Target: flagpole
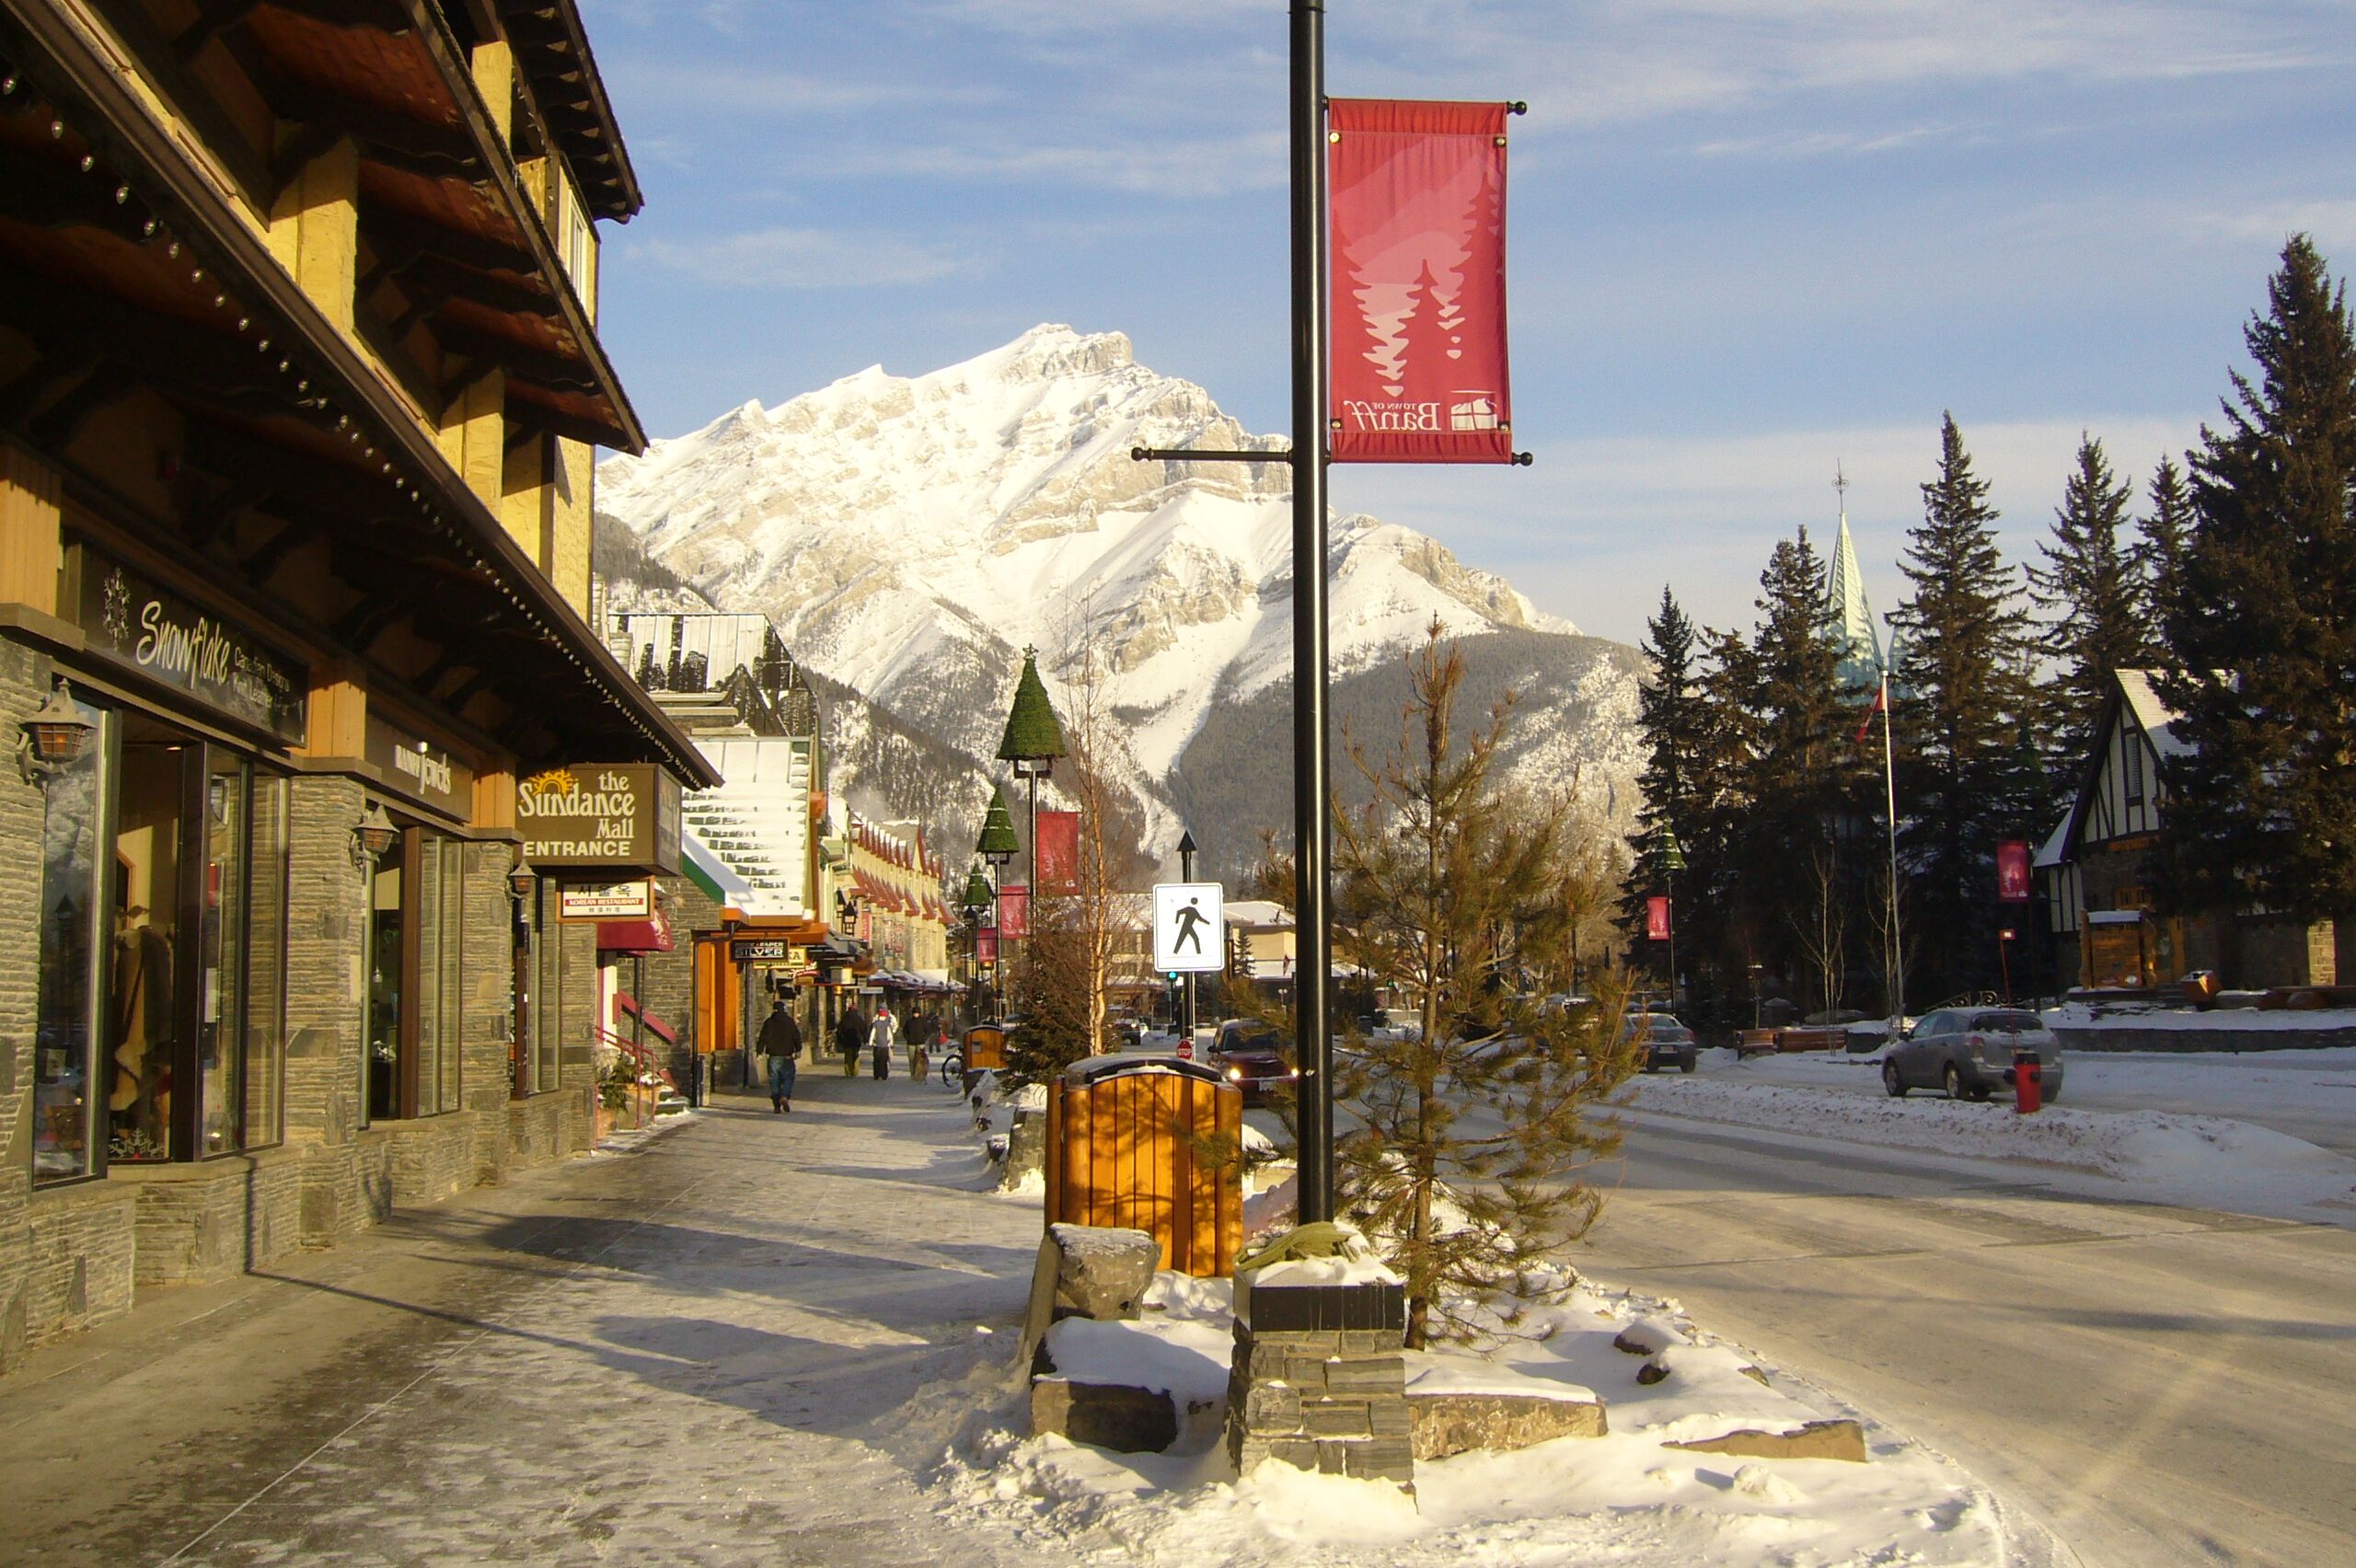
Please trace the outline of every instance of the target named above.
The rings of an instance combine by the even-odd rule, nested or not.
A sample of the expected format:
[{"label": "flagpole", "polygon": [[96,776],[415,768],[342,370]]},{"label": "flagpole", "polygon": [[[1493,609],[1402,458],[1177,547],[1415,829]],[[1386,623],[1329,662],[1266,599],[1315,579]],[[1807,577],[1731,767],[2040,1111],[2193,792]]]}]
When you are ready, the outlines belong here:
[{"label": "flagpole", "polygon": [[1881,668],[1877,701],[1884,721],[1885,777],[1889,863],[1888,910],[1889,948],[1887,956],[1886,988],[1891,1011],[1893,1032],[1903,1019],[1902,944],[1900,924],[1899,870],[1894,795],[1894,748],[1891,736],[1891,711],[1888,698],[1888,670],[1886,661]]}]

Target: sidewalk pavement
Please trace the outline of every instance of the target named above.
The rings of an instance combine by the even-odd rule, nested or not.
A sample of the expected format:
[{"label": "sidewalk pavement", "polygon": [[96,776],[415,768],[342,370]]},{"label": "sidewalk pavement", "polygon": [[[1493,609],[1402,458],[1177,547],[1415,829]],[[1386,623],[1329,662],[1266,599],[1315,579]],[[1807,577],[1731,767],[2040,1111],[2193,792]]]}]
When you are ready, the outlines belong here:
[{"label": "sidewalk pavement", "polygon": [[1040,1228],[1036,1206],[987,1194],[958,1102],[933,1084],[809,1073],[785,1117],[761,1099],[732,1097],[640,1148],[539,1170],[395,1219],[348,1244],[225,1284],[163,1293],[126,1319],[36,1351],[0,1388],[0,1472],[9,1479],[0,1562],[64,1564],[801,1563],[880,1568],[952,1562],[976,1568],[1068,1561],[974,1523],[946,1524],[912,1479],[945,1440],[955,1401],[905,1410],[912,1390],[967,1366],[976,1323],[1011,1332],[1019,1321]]}]

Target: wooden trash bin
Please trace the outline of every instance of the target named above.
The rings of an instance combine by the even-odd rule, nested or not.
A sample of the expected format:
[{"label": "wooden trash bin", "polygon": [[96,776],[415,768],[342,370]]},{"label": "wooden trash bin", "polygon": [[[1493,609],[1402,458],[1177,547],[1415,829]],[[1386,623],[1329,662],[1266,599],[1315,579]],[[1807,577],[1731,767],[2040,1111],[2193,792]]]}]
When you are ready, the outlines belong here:
[{"label": "wooden trash bin", "polygon": [[1095,1057],[1074,1065],[1048,1087],[1045,1222],[1135,1228],[1150,1234],[1161,1244],[1161,1267],[1207,1278],[1230,1274],[1242,1238],[1242,1092],[1209,1066],[1166,1055]]},{"label": "wooden trash bin", "polygon": [[965,1069],[969,1073],[984,1070],[1001,1071],[1005,1065],[1005,1031],[996,1025],[980,1025],[966,1030],[963,1037],[962,1053]]}]

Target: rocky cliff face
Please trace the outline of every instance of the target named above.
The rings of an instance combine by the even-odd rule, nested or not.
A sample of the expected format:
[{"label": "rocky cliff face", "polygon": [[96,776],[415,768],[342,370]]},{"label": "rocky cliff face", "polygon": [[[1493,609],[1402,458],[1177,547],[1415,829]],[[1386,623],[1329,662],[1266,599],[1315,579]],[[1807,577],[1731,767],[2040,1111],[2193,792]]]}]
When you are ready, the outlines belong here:
[{"label": "rocky cliff face", "polygon": [[[1095,662],[1102,702],[1127,740],[1124,769],[1157,854],[1175,846],[1183,813],[1218,866],[1239,864],[1262,827],[1288,824],[1290,641],[1289,468],[1282,464],[1135,463],[1131,446],[1279,450],[1283,442],[1245,432],[1203,389],[1138,366],[1126,337],[1043,325],[995,352],[911,380],[871,369],[770,409],[750,401],[697,432],[600,467],[599,506],[657,561],[721,607],[768,614],[805,666],[872,704],[872,712],[830,715],[847,796],[904,815],[908,799],[932,800],[935,830],[953,854],[970,842],[1022,648],[1034,645],[1060,709],[1082,660]],[[1397,659],[1434,617],[1482,646],[1481,667],[1524,692],[1512,766],[1579,786],[1599,809],[1624,817],[1635,770],[1634,656],[1540,612],[1501,578],[1466,567],[1434,539],[1367,516],[1347,515],[1331,526],[1331,633],[1339,713],[1348,691],[1388,692]],[[882,778],[885,758],[939,778]]]}]

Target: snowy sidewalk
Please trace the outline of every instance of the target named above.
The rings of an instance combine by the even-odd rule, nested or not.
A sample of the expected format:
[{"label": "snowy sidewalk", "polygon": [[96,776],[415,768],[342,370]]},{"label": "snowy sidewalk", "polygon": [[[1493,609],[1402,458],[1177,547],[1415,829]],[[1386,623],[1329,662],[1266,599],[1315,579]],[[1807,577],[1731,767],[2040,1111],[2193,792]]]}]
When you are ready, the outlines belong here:
[{"label": "snowy sidewalk", "polygon": [[1021,1311],[1039,1230],[1036,1207],[987,1195],[955,1101],[931,1085],[806,1074],[791,1116],[771,1116],[765,1101],[733,1098],[639,1149],[527,1175],[510,1186],[400,1217],[349,1246],[232,1286],[169,1295],[127,1321],[42,1351],[0,1389],[0,1467],[12,1476],[11,1528],[0,1561],[214,1563],[589,1562],[1011,1564],[1044,1561],[982,1520],[941,1520],[909,1473],[944,1437],[899,1408],[987,1320],[1007,1325]]}]

